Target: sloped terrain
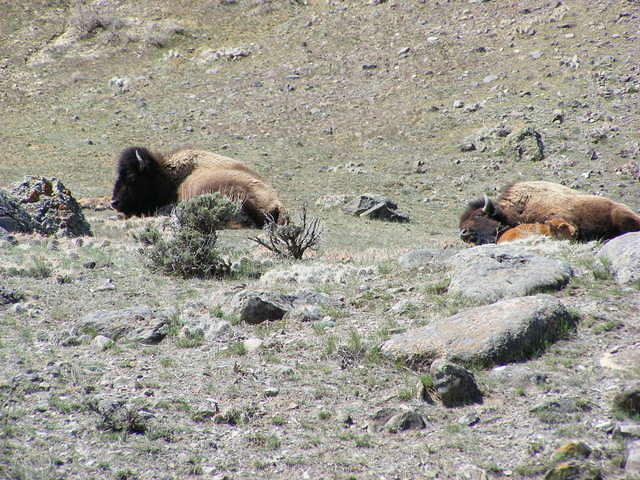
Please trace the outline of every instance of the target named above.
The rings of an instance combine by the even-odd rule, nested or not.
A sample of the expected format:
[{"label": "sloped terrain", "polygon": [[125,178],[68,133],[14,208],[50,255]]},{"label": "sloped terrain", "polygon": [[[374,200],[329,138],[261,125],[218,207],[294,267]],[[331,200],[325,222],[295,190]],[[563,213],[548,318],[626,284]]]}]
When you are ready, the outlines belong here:
[{"label": "sloped terrain", "polygon": [[[484,403],[450,409],[418,399],[417,381],[427,373],[382,359],[377,347],[390,336],[477,305],[445,292],[449,273],[436,262],[419,270],[404,270],[396,260],[402,253],[427,247],[446,255],[466,247],[457,237],[458,216],[468,201],[519,179],[544,179],[612,198],[640,211],[640,5],[634,1],[321,1],[233,0],[162,2],[101,0],[92,2],[40,0],[0,4],[0,104],[2,108],[0,186],[6,187],[29,175],[59,178],[76,198],[110,195],[118,152],[132,144],[162,151],[189,144],[246,161],[274,184],[293,213],[305,202],[324,225],[321,249],[303,262],[324,269],[353,267],[354,275],[318,283],[263,282],[247,276],[221,281],[172,279],[145,269],[132,234],[154,219],[117,219],[112,211],[85,211],[95,237],[81,240],[19,236],[0,245],[0,335],[2,428],[0,475],[9,478],[276,478],[540,478],[552,467],[553,450],[571,440],[584,440],[593,450],[588,460],[607,478],[625,478],[626,437],[618,432],[627,421],[612,409],[613,397],[638,380],[637,356],[639,294],[635,286],[621,288],[593,262],[598,246],[568,247],[563,255],[577,275],[556,295],[581,318],[575,331],[525,363],[475,371]],[[333,297],[337,303],[323,306],[318,321],[283,320],[251,326],[226,309],[235,293],[248,289],[293,293],[304,287]],[[158,345],[143,345],[128,334],[101,345],[95,327],[80,329],[86,315],[144,306],[172,329]],[[396,201],[412,222],[399,224],[350,217],[335,206],[343,195],[382,194]],[[220,246],[235,260],[246,257],[270,269],[294,270],[294,264],[275,259],[247,239],[257,232],[221,231]],[[375,427],[376,416],[385,408],[416,411],[426,420],[425,428],[394,433]],[[183,328],[202,318],[229,323],[217,337],[192,339]],[[544,158],[535,160],[512,142],[523,131],[538,132]],[[581,400],[554,416],[534,409],[558,397]],[[262,340],[254,353],[248,339]]]}]

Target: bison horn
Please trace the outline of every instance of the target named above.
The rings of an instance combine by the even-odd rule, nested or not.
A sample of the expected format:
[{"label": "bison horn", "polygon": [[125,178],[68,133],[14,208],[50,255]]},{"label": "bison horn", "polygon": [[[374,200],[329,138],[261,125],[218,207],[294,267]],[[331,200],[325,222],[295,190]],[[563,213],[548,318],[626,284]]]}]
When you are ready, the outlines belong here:
[{"label": "bison horn", "polygon": [[139,168],[142,170],[144,166],[144,160],[137,149],[135,151],[136,157],[139,163]]},{"label": "bison horn", "polygon": [[491,201],[487,195],[483,193],[484,199],[484,205],[482,209],[483,213],[490,214],[493,212],[493,206]]}]

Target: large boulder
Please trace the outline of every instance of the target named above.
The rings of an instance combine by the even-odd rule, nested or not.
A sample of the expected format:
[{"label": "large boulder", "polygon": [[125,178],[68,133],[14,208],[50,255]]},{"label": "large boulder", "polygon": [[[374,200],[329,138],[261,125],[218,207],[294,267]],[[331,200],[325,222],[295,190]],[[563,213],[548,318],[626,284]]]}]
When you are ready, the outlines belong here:
[{"label": "large boulder", "polygon": [[573,276],[572,268],[568,263],[536,254],[525,248],[517,246],[488,244],[464,250],[449,259],[449,265],[453,268],[450,284],[448,290],[450,294],[457,294],[463,297],[487,303],[503,298],[530,295],[541,291],[558,290],[565,286]]},{"label": "large boulder", "polygon": [[31,233],[34,229],[34,224],[28,212],[11,196],[6,191],[0,190],[0,231],[23,233]]},{"label": "large boulder", "polygon": [[597,258],[601,259],[607,265],[618,284],[623,285],[640,282],[640,232],[632,232],[615,238],[606,243],[597,255]]},{"label": "large boulder", "polygon": [[398,210],[397,204],[385,196],[373,194],[361,194],[351,202],[343,207],[344,211],[353,215],[357,216],[389,221],[402,222],[409,222],[409,216]]},{"label": "large boulder", "polygon": [[484,366],[526,360],[559,338],[575,325],[576,319],[557,298],[550,295],[543,294],[535,296],[521,297],[500,301],[490,305],[473,308],[446,318],[437,319],[425,326],[393,336],[381,346],[382,353],[389,357],[403,360],[418,367],[429,366],[436,358],[445,358],[463,365],[474,366]]},{"label": "large boulder", "polygon": [[45,235],[54,235],[73,237],[88,235],[92,235],[90,227],[83,214],[81,208],[68,189],[56,178],[33,177],[27,177],[21,182],[12,185],[10,192],[12,196],[16,198],[21,206],[30,216],[35,230],[39,233]]}]

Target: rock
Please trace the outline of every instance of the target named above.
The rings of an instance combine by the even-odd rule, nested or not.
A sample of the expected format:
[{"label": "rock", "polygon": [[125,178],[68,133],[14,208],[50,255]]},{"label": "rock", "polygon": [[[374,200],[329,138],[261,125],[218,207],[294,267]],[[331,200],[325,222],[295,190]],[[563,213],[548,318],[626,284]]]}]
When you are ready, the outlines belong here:
[{"label": "rock", "polygon": [[17,200],[4,190],[0,190],[0,231],[10,232],[29,233],[33,232],[35,227],[29,213],[19,204]]},{"label": "rock", "polygon": [[302,304],[296,306],[286,314],[287,318],[297,321],[306,322],[315,322],[321,320],[324,316],[320,307],[316,305]]},{"label": "rock", "polygon": [[636,478],[640,476],[640,440],[635,440],[628,443],[626,450],[625,472],[629,478]]},{"label": "rock", "polygon": [[499,301],[494,304],[470,309],[447,318],[435,319],[426,326],[393,336],[380,347],[384,355],[401,359],[418,366],[429,365],[434,359],[445,358],[463,365],[485,365],[498,364],[529,359],[531,355],[537,353],[575,326],[576,320],[558,299],[549,295],[538,295]]},{"label": "rock", "polygon": [[136,307],[118,310],[100,310],[88,314],[77,321],[73,329],[73,334],[79,337],[84,334],[95,335],[102,335],[114,341],[123,338],[145,344],[156,344],[161,342],[169,331],[169,323],[166,315],[154,313],[148,306]]},{"label": "rock", "polygon": [[95,347],[97,351],[98,350],[104,350],[108,348],[112,345],[113,345],[113,340],[105,336],[101,335],[97,335],[91,342],[91,345]]},{"label": "rock", "polygon": [[461,144],[459,148],[461,152],[469,152],[474,151],[476,150],[476,146],[475,144],[471,142],[469,142]]},{"label": "rock", "polygon": [[422,429],[426,427],[426,422],[420,412],[404,408],[386,407],[379,410],[370,418],[367,427],[370,432],[387,431],[391,433],[397,433],[401,431],[412,429]]},{"label": "rock", "polygon": [[623,439],[640,439],[640,424],[626,423],[613,428],[613,437]]},{"label": "rock", "polygon": [[573,275],[571,267],[565,262],[540,256],[518,246],[487,244],[463,250],[448,260],[453,269],[448,293],[483,302],[492,302],[502,298],[528,295],[541,291],[558,290],[564,287]]},{"label": "rock", "polygon": [[464,102],[460,100],[455,100],[453,103],[453,108],[460,108],[464,107]]},{"label": "rock", "polygon": [[491,83],[497,80],[498,78],[498,76],[493,74],[492,75],[488,75],[483,78],[483,83]]},{"label": "rock", "polygon": [[20,203],[30,216],[35,230],[39,233],[45,235],[57,235],[71,237],[86,235],[92,235],[90,227],[83,214],[80,207],[69,191],[61,182],[54,178],[50,179],[42,177],[26,177],[23,181],[12,185],[11,193]]},{"label": "rock", "polygon": [[210,342],[221,338],[231,332],[231,325],[228,321],[215,319],[208,316],[200,316],[194,319],[187,320],[181,331],[181,336],[188,338],[195,338],[199,337],[206,341]]},{"label": "rock", "polygon": [[267,292],[246,296],[240,311],[240,319],[251,324],[255,324],[267,321],[278,320],[283,318],[285,314],[293,308],[293,297],[284,295]]},{"label": "rock", "polygon": [[433,381],[433,387],[442,403],[445,407],[453,407],[482,402],[482,395],[476,384],[473,374],[468,370],[462,367],[444,359],[438,359],[433,362],[430,369],[430,374]]},{"label": "rock", "polygon": [[599,480],[603,478],[598,467],[588,462],[573,461],[560,462],[545,474],[544,480]]},{"label": "rock", "polygon": [[618,394],[614,397],[613,404],[614,409],[621,412],[630,417],[636,417],[640,416],[640,383],[634,387],[626,390]]},{"label": "rock", "polygon": [[569,459],[576,459],[587,458],[592,454],[592,449],[586,443],[579,441],[572,441],[563,445],[557,449],[554,453],[552,457],[553,461],[563,461]]},{"label": "rock", "polygon": [[538,161],[544,159],[544,146],[541,135],[537,131],[531,127],[525,127],[511,133],[507,138],[507,147],[516,161]]},{"label": "rock", "polygon": [[256,351],[261,348],[264,342],[261,339],[257,338],[250,338],[248,339],[247,339],[242,342],[245,349],[247,353],[252,353]]},{"label": "rock", "polygon": [[614,277],[617,283],[621,285],[627,285],[640,281],[640,232],[632,232],[615,238],[607,242],[597,254],[597,258],[602,259],[607,265]]},{"label": "rock", "polygon": [[599,362],[600,366],[614,370],[625,371],[631,374],[635,370],[635,366],[640,364],[640,341],[627,345],[616,346],[600,356]]},{"label": "rock", "polygon": [[381,195],[369,194],[362,194],[343,207],[344,212],[357,216],[383,220],[401,222],[409,222],[409,216],[397,210],[398,205],[386,197]]},{"label": "rock", "polygon": [[148,430],[150,422],[154,415],[142,406],[143,401],[138,401],[123,397],[100,396],[92,398],[87,401],[87,406],[101,417],[98,422],[98,429],[105,430],[141,434]]},{"label": "rock", "polygon": [[396,433],[407,430],[412,430],[423,429],[426,427],[426,423],[421,414],[413,410],[403,412],[392,416],[384,425],[385,430],[391,433]]}]

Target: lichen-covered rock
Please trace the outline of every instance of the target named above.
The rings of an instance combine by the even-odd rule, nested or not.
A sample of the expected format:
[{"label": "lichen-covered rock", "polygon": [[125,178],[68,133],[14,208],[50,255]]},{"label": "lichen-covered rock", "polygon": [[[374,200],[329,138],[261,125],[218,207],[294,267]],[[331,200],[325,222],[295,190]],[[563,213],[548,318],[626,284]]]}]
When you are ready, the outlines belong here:
[{"label": "lichen-covered rock", "polygon": [[544,159],[544,146],[541,135],[536,130],[531,127],[526,127],[513,132],[507,137],[507,146],[516,161],[538,161]]},{"label": "lichen-covered rock", "polygon": [[409,216],[399,211],[397,204],[386,197],[381,195],[369,194],[362,194],[357,197],[351,202],[343,207],[344,211],[353,215],[357,216],[397,222],[409,222]]},{"label": "lichen-covered rock", "polygon": [[83,214],[79,205],[70,192],[57,178],[31,177],[26,177],[22,182],[12,185],[10,192],[12,196],[16,198],[21,206],[31,217],[35,231],[43,235],[54,235],[73,237],[88,235],[92,235],[90,227]]},{"label": "lichen-covered rock", "polygon": [[438,397],[444,406],[449,407],[460,406],[473,403],[481,403],[482,399],[482,394],[477,386],[473,373],[461,366],[455,364],[444,359],[438,359],[431,364],[430,372],[433,383],[433,387],[437,393]]},{"label": "lichen-covered rock", "polygon": [[449,317],[436,319],[425,326],[395,335],[381,345],[381,350],[384,355],[405,361],[418,367],[429,365],[437,358],[445,358],[463,365],[490,365],[522,360],[526,360],[575,326],[576,320],[558,299],[550,295],[537,295],[500,301],[490,305],[470,309]]},{"label": "lichen-covered rock", "polygon": [[34,229],[34,225],[28,212],[6,191],[0,190],[0,231],[26,233],[31,233]]}]

